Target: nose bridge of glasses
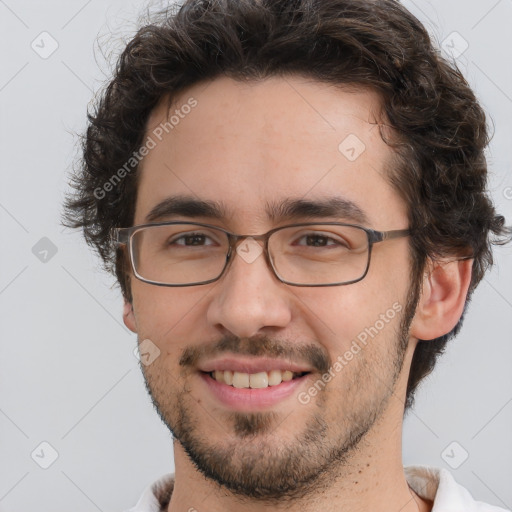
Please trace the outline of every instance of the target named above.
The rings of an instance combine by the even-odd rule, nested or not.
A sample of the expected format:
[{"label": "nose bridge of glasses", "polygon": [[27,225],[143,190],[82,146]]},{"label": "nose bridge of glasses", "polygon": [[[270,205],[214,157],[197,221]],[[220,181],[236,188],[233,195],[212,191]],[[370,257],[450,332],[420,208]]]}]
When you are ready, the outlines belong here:
[{"label": "nose bridge of glasses", "polygon": [[261,255],[265,259],[265,264],[270,272],[275,274],[269,255],[266,249],[269,236],[268,234],[256,235],[242,235],[229,233],[229,247],[226,262],[226,266],[224,272],[226,272],[233,263],[235,252],[236,256],[248,265],[253,264]]},{"label": "nose bridge of glasses", "polygon": [[226,232],[228,239],[229,251],[230,255],[233,251],[239,252],[241,246],[245,243],[249,243],[255,246],[257,245],[264,250],[267,243],[268,233],[259,235],[241,234],[232,233]]},{"label": "nose bridge of glasses", "polygon": [[229,251],[230,255],[234,251],[247,263],[251,263],[266,250],[266,245],[267,235],[245,235],[231,234]]}]

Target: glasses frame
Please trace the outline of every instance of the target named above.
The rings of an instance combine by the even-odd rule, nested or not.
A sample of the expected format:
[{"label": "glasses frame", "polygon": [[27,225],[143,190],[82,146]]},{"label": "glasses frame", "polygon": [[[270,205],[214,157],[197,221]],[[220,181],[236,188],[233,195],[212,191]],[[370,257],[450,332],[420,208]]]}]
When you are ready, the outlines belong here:
[{"label": "glasses frame", "polygon": [[[127,246],[131,268],[136,278],[146,283],[158,286],[173,287],[183,287],[204,285],[217,281],[225,274],[233,259],[233,255],[239,242],[247,238],[263,241],[265,258],[267,265],[279,281],[290,286],[307,287],[324,287],[348,285],[361,281],[366,277],[370,265],[372,250],[374,244],[411,235],[413,231],[406,229],[379,231],[354,224],[339,222],[316,222],[296,223],[274,228],[263,234],[257,235],[245,235],[232,233],[224,228],[210,224],[185,221],[170,221],[155,223],[143,224],[125,228],[113,228],[111,232],[112,240],[116,246]],[[331,225],[351,227],[361,229],[366,233],[368,240],[368,254],[366,267],[362,276],[356,279],[345,282],[321,284],[298,284],[284,280],[277,272],[268,249],[268,241],[273,233],[291,227],[314,226]],[[228,237],[229,247],[226,257],[226,261],[222,270],[218,276],[210,280],[193,283],[181,284],[170,284],[149,280],[139,275],[135,267],[133,253],[133,237],[136,232],[145,228],[162,226],[166,225],[189,225],[212,228],[225,233]]]}]

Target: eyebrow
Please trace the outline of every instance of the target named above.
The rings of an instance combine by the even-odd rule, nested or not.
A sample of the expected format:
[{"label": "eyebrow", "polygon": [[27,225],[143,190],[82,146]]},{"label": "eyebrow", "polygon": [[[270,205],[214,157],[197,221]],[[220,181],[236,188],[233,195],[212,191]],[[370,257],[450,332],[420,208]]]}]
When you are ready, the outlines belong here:
[{"label": "eyebrow", "polygon": [[[308,219],[314,219],[328,217],[334,217],[362,224],[369,224],[368,216],[357,204],[350,200],[339,196],[334,196],[320,199],[310,200],[288,198],[280,202],[267,202],[265,211],[269,222],[287,222]],[[233,217],[223,203],[217,201],[197,199],[191,196],[177,195],[168,197],[153,207],[146,217],[145,222],[163,221],[169,217],[180,216],[194,218],[203,217],[218,220],[225,220]]]}]

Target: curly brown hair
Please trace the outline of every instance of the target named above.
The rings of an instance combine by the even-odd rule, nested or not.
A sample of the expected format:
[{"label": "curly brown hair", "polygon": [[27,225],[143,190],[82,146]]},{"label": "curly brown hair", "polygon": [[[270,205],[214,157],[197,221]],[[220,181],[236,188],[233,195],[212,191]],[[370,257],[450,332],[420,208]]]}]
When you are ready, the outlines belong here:
[{"label": "curly brown hair", "polygon": [[[445,256],[474,257],[472,278],[467,301],[493,260],[490,246],[510,240],[511,231],[497,214],[486,191],[487,169],[484,150],[489,141],[484,112],[461,73],[440,55],[422,24],[396,0],[188,0],[181,5],[157,14],[151,22],[139,30],[120,55],[113,78],[102,93],[94,112],[88,114],[89,124],[83,142],[83,157],[72,178],[73,191],[66,199],[64,223],[68,226],[83,229],[87,242],[97,250],[107,270],[116,272],[125,299],[131,300],[129,273],[123,251],[114,247],[110,236],[111,228],[132,226],[137,193],[137,164],[128,170],[126,164],[143,144],[148,117],[162,97],[171,99],[191,85],[223,75],[242,81],[296,74],[328,84],[368,86],[380,94],[387,122],[393,129],[394,141],[387,141],[395,150],[398,164],[388,179],[408,205],[409,223],[416,236],[411,237],[412,281],[417,292],[427,260]],[[453,331],[435,340],[419,343],[413,358],[408,384],[406,408],[411,407],[416,386],[433,368],[446,343],[461,327],[462,317]],[[112,186],[104,186],[113,176],[124,168],[127,172]]]}]

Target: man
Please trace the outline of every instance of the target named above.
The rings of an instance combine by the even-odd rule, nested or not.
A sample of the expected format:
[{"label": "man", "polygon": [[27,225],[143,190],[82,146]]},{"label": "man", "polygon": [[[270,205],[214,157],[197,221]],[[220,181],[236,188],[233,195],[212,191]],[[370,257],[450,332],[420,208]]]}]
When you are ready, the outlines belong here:
[{"label": "man", "polygon": [[484,114],[462,76],[438,55],[422,25],[395,0],[191,0],[142,29],[129,43],[90,123],[85,141],[82,170],[75,177],[76,194],[67,201],[68,223],[84,229],[87,238],[118,277],[124,298],[124,322],[137,336],[148,363],[141,366],[153,404],[174,437],[175,471],[148,488],[133,511],[355,511],[503,510],[477,502],[443,469],[402,466],[401,435],[404,411],[412,405],[417,384],[430,372],[448,340],[457,333],[468,298],[492,262],[491,244],[506,242],[511,236],[487,195],[484,150],[488,142]]}]

